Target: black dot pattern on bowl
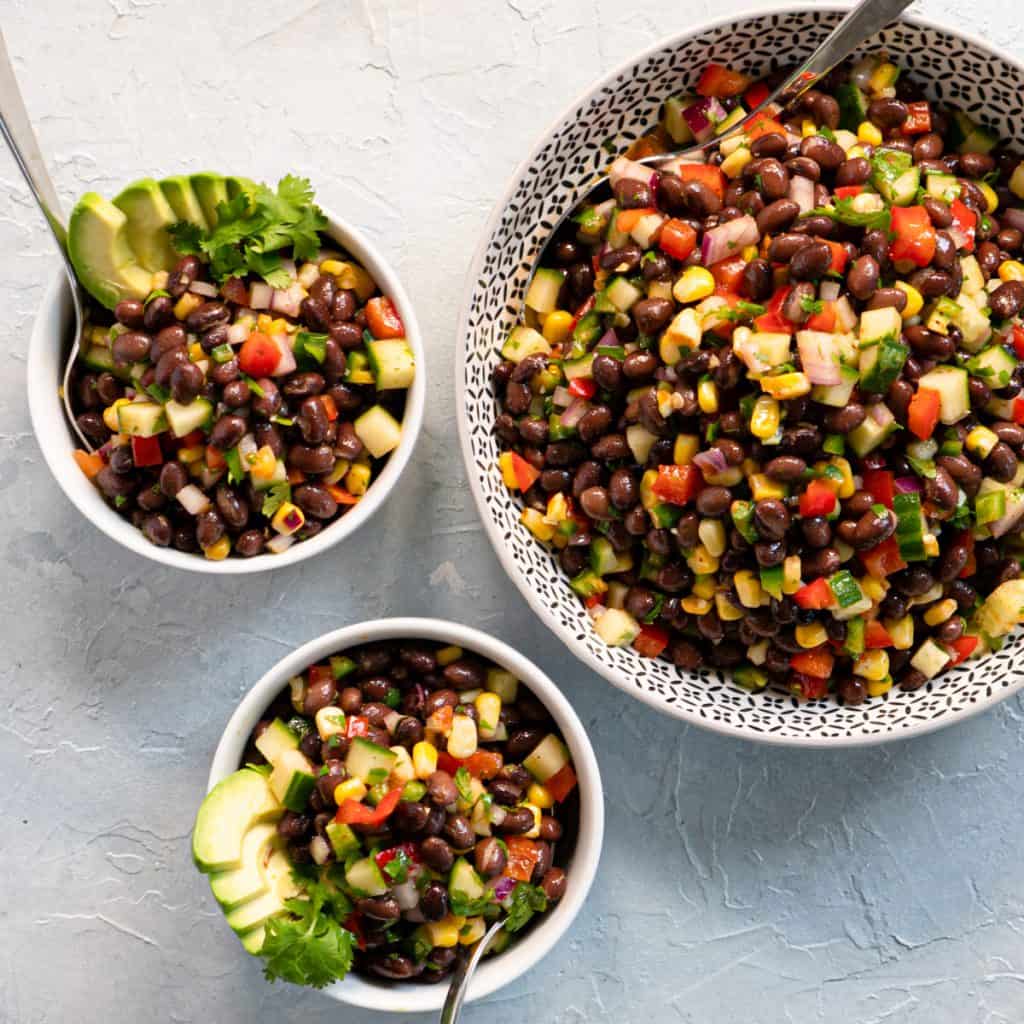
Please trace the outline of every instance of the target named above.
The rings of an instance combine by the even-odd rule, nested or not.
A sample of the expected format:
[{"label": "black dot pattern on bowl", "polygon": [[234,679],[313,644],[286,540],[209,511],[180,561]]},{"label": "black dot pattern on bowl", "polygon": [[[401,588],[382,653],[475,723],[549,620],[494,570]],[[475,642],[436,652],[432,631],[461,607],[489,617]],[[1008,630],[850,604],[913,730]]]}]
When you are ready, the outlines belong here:
[{"label": "black dot pattern on bowl", "polygon": [[[723,731],[779,742],[865,742],[938,727],[1008,696],[1024,685],[1024,636],[1010,637],[1001,651],[943,675],[911,694],[894,690],[854,708],[828,701],[802,702],[778,692],[745,693],[719,671],[682,672],[665,661],[642,658],[629,648],[609,648],[596,637],[585,611],[551,554],[518,523],[522,505],[503,485],[497,467],[499,448],[491,431],[496,411],[489,379],[502,340],[515,323],[531,262],[573,196],[611,160],[604,143],[619,151],[656,121],[664,98],[686,90],[708,58],[760,75],[778,66],[781,54],[806,57],[825,37],[841,16],[833,10],[803,10],[722,24],[698,35],[675,38],[593,91],[561,120],[520,169],[474,265],[462,314],[464,349],[459,359],[465,405],[463,447],[469,473],[475,480],[481,513],[499,536],[516,585],[539,609],[548,626],[579,656],[588,657],[613,684],[653,703],[668,714]],[[957,106],[1011,140],[1023,114],[1024,68],[947,30],[908,21],[888,28],[869,49],[886,48],[895,61],[924,83],[930,98]]]}]

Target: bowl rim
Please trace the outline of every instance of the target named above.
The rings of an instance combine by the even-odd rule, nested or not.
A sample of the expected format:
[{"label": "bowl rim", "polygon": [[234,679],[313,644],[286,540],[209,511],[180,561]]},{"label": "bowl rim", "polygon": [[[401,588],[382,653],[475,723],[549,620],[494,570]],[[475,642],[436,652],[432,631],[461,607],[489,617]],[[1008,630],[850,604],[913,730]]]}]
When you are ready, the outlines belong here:
[{"label": "bowl rim", "polygon": [[[469,485],[482,524],[501,565],[534,613],[574,656],[622,692],[665,715],[723,736],[774,746],[815,748],[866,747],[913,738],[962,722],[1009,698],[1024,686],[1024,672],[1016,682],[949,715],[925,720],[881,733],[829,737],[809,736],[783,736],[759,732],[695,715],[680,705],[669,704],[655,693],[634,686],[616,670],[593,655],[583,641],[562,628],[552,610],[545,605],[513,557],[499,525],[492,520],[472,452],[465,377],[472,298],[485,261],[491,239],[521,178],[560,126],[590,98],[602,92],[620,76],[647,59],[697,36],[728,25],[803,12],[847,14],[854,4],[816,2],[812,0],[798,0],[742,10],[698,22],[684,30],[658,39],[650,46],[631,55],[594,80],[565,105],[535,139],[506,182],[485,223],[464,280],[455,357],[457,431]],[[980,36],[954,27],[942,19],[903,13],[896,20],[923,29],[937,29],[962,40],[965,44],[993,56],[1024,71],[1024,61]]]},{"label": "bowl rim", "polygon": [[[74,439],[67,425],[59,391],[48,383],[46,365],[54,344],[53,321],[63,322],[63,305],[69,301],[69,290],[63,270],[56,271],[36,313],[29,340],[26,369],[29,412],[33,433],[51,474],[64,494],[91,524],[126,550],[162,565],[193,572],[215,575],[238,575],[259,573],[290,566],[322,553],[346,539],[375,514],[393,490],[408,463],[421,431],[426,395],[426,362],[422,336],[412,304],[395,270],[361,231],[326,208],[321,207],[329,223],[324,233],[346,249],[370,273],[381,292],[395,301],[406,329],[406,338],[415,356],[416,374],[406,397],[401,442],[359,503],[350,511],[310,539],[293,545],[281,554],[264,553],[251,558],[231,557],[215,562],[203,556],[155,546],[146,540],[138,529],[111,510],[87,480],[88,492],[78,485],[81,473],[73,459]],[[63,369],[58,353],[58,372]]]},{"label": "bowl rim", "polygon": [[[519,977],[547,955],[570,927],[587,898],[597,870],[604,838],[604,798],[599,766],[587,732],[568,699],[544,671],[508,643],[479,630],[450,620],[420,617],[398,617],[369,620],[344,626],[316,637],[280,659],[246,693],[231,716],[214,752],[206,792],[224,777],[238,769],[252,728],[289,679],[326,655],[357,644],[387,639],[422,639],[457,644],[483,656],[512,672],[539,698],[552,715],[570,749],[579,781],[580,823],[565,895],[531,932],[529,938],[482,965],[469,986],[468,1001],[481,1000]],[[445,984],[394,986],[374,983],[354,974],[324,990],[329,996],[347,1004],[383,1012],[410,1013],[440,1010],[448,988]]]}]

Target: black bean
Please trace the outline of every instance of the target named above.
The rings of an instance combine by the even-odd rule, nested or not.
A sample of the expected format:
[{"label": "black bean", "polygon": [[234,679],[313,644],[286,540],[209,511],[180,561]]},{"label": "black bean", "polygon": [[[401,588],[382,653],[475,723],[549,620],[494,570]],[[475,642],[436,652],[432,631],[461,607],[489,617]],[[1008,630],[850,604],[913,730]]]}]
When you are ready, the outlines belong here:
[{"label": "black bean", "polygon": [[646,298],[635,303],[630,312],[640,332],[646,335],[653,335],[659,332],[668,322],[672,317],[674,310],[674,305],[672,301],[664,298]]},{"label": "black bean", "polygon": [[196,539],[199,545],[205,549],[210,547],[217,543],[225,534],[225,522],[215,509],[211,508],[200,513],[197,518],[196,529]]},{"label": "black bean", "polygon": [[989,295],[989,305],[994,315],[1000,319],[1013,319],[1024,307],[1024,282],[1013,280],[1002,283]]},{"label": "black bean", "polygon": [[216,421],[210,434],[210,444],[224,451],[234,448],[245,434],[248,425],[244,418],[236,414],[224,414]]},{"label": "black bean", "polygon": [[249,515],[249,507],[247,502],[237,494],[227,485],[222,483],[217,487],[215,499],[218,511],[228,526],[234,530],[242,529],[248,521]]},{"label": "black bean", "polygon": [[447,915],[449,906],[448,891],[440,881],[430,881],[424,888],[421,894],[419,907],[425,918],[429,921],[439,921]]},{"label": "black bean", "polygon": [[306,483],[296,489],[293,500],[304,513],[318,519],[325,520],[333,518],[338,510],[338,504],[336,500],[324,486],[318,483]]},{"label": "black bean", "polygon": [[745,267],[741,281],[741,293],[749,300],[757,302],[770,296],[773,290],[773,280],[770,264],[764,259],[759,257],[750,261]]},{"label": "black bean", "polygon": [[832,252],[828,245],[823,242],[812,241],[795,252],[790,262],[790,277],[794,280],[802,281],[815,280],[821,277],[828,270],[832,260]]},{"label": "black bean", "polygon": [[[758,230],[763,235],[773,235],[788,228],[798,216],[800,209],[796,202],[787,198],[780,198],[765,206],[756,216]],[[771,254],[774,261],[777,252],[784,251],[785,247],[776,248],[777,239],[773,239]]]},{"label": "black bean", "polygon": [[471,657],[461,657],[444,668],[443,676],[446,682],[456,690],[478,689],[483,686],[486,678],[486,670],[480,661]]},{"label": "black bean", "polygon": [[289,466],[304,473],[316,475],[328,473],[334,466],[335,458],[333,450],[327,444],[314,447],[302,445],[294,445],[288,450],[286,462]]},{"label": "black bean", "polygon": [[865,254],[857,258],[851,266],[847,274],[847,286],[854,297],[862,301],[868,300],[878,287],[880,273],[878,264],[871,255]]},{"label": "black bean", "polygon": [[[449,814],[443,828],[443,834],[456,852],[465,852],[473,848],[475,841],[475,834],[469,821],[463,814]],[[530,817],[532,827],[533,813],[527,808],[523,808]],[[515,809],[506,813],[514,815]]]},{"label": "black bean", "polygon": [[785,482],[795,481],[802,477],[807,468],[806,462],[802,459],[791,455],[783,455],[772,459],[765,467],[765,473],[773,479]]},{"label": "black bean", "polygon": [[874,309],[892,307],[901,312],[905,309],[907,302],[907,295],[905,291],[894,287],[884,287],[876,290],[866,304],[866,309]]},{"label": "black bean", "polygon": [[789,513],[784,503],[777,499],[763,499],[756,503],[754,509],[754,522],[760,536],[768,540],[781,540],[785,535],[789,527]]},{"label": "black bean", "polygon": [[633,179],[625,178],[618,180],[613,189],[617,204],[622,209],[645,208],[653,206],[653,194],[649,184]]},{"label": "black bean", "polygon": [[834,171],[843,163],[846,158],[844,150],[836,143],[819,135],[813,135],[804,139],[800,146],[800,155],[811,160],[824,170],[829,171]]},{"label": "black bean", "polygon": [[702,489],[697,495],[696,502],[697,509],[701,516],[718,518],[727,514],[731,505],[732,495],[727,488],[719,486],[710,486]]},{"label": "black bean", "polygon": [[535,824],[533,811],[527,807],[513,807],[507,809],[503,820],[494,826],[497,831],[509,835],[521,835],[531,830]]},{"label": "black bean", "polygon": [[867,181],[870,174],[870,163],[866,158],[862,157],[847,158],[838,168],[836,174],[836,187],[845,187],[861,185]]},{"label": "black bean", "polygon": [[993,447],[985,461],[986,472],[999,482],[1010,482],[1016,474],[1018,466],[1016,455],[1009,445],[1001,441]]},{"label": "black bean", "polygon": [[148,332],[153,333],[165,326],[173,320],[173,300],[167,296],[158,296],[146,302],[143,320],[143,325]]}]

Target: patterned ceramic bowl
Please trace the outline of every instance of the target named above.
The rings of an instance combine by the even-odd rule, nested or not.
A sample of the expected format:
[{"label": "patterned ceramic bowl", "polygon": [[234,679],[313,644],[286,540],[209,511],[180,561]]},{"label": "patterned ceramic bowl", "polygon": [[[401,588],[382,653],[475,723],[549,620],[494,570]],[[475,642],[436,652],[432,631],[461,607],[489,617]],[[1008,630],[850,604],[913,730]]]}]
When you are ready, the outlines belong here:
[{"label": "patterned ceramic bowl", "polygon": [[[490,219],[470,273],[460,324],[463,342],[457,357],[457,404],[461,443],[472,489],[490,538],[508,574],[543,621],[586,663],[615,685],[663,712],[720,732],[768,742],[795,745],[859,745],[929,731],[989,707],[1024,686],[1024,647],[1018,634],[999,653],[947,673],[912,694],[895,691],[852,708],[832,701],[800,702],[780,692],[745,693],[719,671],[682,672],[665,661],[642,658],[630,649],[606,647],[594,633],[587,615],[553,557],[518,523],[521,504],[503,485],[496,465],[499,451],[492,429],[496,409],[488,377],[497,359],[497,344],[514,324],[534,256],[575,194],[608,164],[607,139],[620,151],[657,121],[663,99],[688,87],[709,58],[757,74],[807,57],[841,18],[843,11],[814,3],[726,18],[664,42],[622,65],[587,91],[550,128],[518,169]],[[882,47],[926,84],[930,97],[953,104],[992,125],[1003,137],[1013,138],[1022,114],[1024,66],[975,37],[908,17],[872,40],[869,49]]]}]

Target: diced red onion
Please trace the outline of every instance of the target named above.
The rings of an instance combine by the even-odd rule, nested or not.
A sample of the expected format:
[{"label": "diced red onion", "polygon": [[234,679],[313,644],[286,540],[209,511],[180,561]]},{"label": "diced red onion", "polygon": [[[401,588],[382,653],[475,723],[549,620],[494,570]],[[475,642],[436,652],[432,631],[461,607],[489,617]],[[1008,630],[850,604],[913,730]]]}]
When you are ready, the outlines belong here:
[{"label": "diced red onion", "polygon": [[951,224],[946,230],[958,250],[964,249],[968,247],[970,243],[970,239],[968,235]]},{"label": "diced red onion", "polygon": [[259,282],[252,285],[250,291],[250,305],[255,310],[265,310],[270,308],[274,292],[273,288],[265,283]]},{"label": "diced red onion", "polygon": [[1024,516],[1024,502],[1009,501],[1010,507],[1006,514],[988,526],[994,538],[999,538],[1017,527]]},{"label": "diced red onion", "polygon": [[272,372],[270,376],[280,376],[293,372],[297,364],[286,335],[272,335],[271,338],[277,346],[281,354],[278,364]]},{"label": "diced red onion", "polygon": [[834,307],[837,325],[841,327],[843,331],[848,332],[852,331],[858,322],[858,318],[847,298],[844,296],[836,300]]},{"label": "diced red onion", "polygon": [[566,387],[559,385],[552,393],[552,402],[554,406],[563,409],[569,406],[573,402],[573,397]]},{"label": "diced red onion", "polygon": [[492,883],[492,887],[497,901],[502,902],[510,896],[516,885],[516,881],[508,876],[501,876]]},{"label": "diced red onion", "polygon": [[711,138],[715,131],[715,126],[728,116],[724,108],[716,97],[704,97],[682,111],[683,117],[697,141],[702,143]]},{"label": "diced red onion", "polygon": [[398,723],[403,717],[400,713],[394,710],[390,710],[385,716],[384,721],[384,726],[388,732],[393,734]]},{"label": "diced red onion", "polygon": [[272,296],[270,306],[273,311],[296,319],[299,315],[301,302],[305,296],[305,292],[300,285],[294,283],[287,289],[275,289]]},{"label": "diced red onion", "polygon": [[579,397],[575,397],[569,406],[562,414],[559,421],[562,426],[570,429],[575,428],[584,415],[590,407],[587,401]]},{"label": "diced red onion", "polygon": [[803,371],[813,384],[828,386],[839,384],[841,379],[840,369],[836,355],[835,343],[831,335],[816,331],[802,331],[797,333],[797,344]]},{"label": "diced red onion", "polygon": [[317,835],[311,840],[309,848],[311,857],[318,866],[322,866],[330,859],[331,851],[329,844],[322,836]]},{"label": "diced red onion", "polygon": [[605,332],[598,342],[598,346],[617,347],[622,345],[614,328],[611,328]]},{"label": "diced red onion", "polygon": [[227,330],[227,340],[229,345],[240,345],[246,341],[250,333],[250,326],[244,323],[234,323],[229,326]]},{"label": "diced red onion", "polygon": [[287,551],[294,542],[295,539],[293,535],[277,534],[266,543],[266,549],[272,553],[279,554]]},{"label": "diced red onion", "polygon": [[894,489],[899,493],[907,493],[918,492],[922,489],[919,480],[915,477],[897,477],[894,481]]},{"label": "diced red onion", "polygon": [[281,269],[288,273],[291,278],[295,279],[297,276],[297,267],[293,259],[282,258],[280,262]]},{"label": "diced red onion", "polygon": [[625,157],[618,157],[609,168],[609,177],[613,187],[621,180],[637,180],[649,185],[653,170],[648,166],[629,159]]},{"label": "diced red onion", "polygon": [[395,885],[392,889],[392,894],[402,911],[407,911],[411,910],[419,904],[419,894],[416,887],[416,881],[411,870],[406,881]]},{"label": "diced red onion", "polygon": [[215,285],[209,282],[201,281],[193,281],[189,286],[189,291],[195,294],[203,297],[212,298],[216,297],[217,293],[217,289]]},{"label": "diced red onion", "polygon": [[211,503],[207,495],[194,484],[187,484],[177,492],[176,498],[190,515],[197,516],[209,508]]},{"label": "diced red onion", "polygon": [[814,182],[804,176],[793,174],[791,178],[787,197],[798,205],[802,214],[808,213],[815,208],[814,195]]},{"label": "diced red onion", "polygon": [[693,457],[693,463],[699,467],[704,475],[716,475],[725,472],[729,466],[723,453],[719,448],[713,448],[699,453]]},{"label": "diced red onion", "polygon": [[871,406],[869,410],[870,414],[878,425],[886,426],[894,420],[893,414],[884,403],[879,402]]},{"label": "diced red onion", "polygon": [[242,437],[237,446],[239,455],[244,469],[248,457],[255,455],[258,450],[258,444],[253,434],[247,433]]},{"label": "diced red onion", "polygon": [[702,241],[701,256],[703,265],[707,267],[732,256],[738,256],[741,249],[749,245],[756,244],[761,237],[755,219],[748,214],[725,222],[705,232]]},{"label": "diced red onion", "polygon": [[819,288],[819,296],[824,301],[834,301],[839,298],[840,290],[840,286],[838,282],[834,281],[823,281]]}]

